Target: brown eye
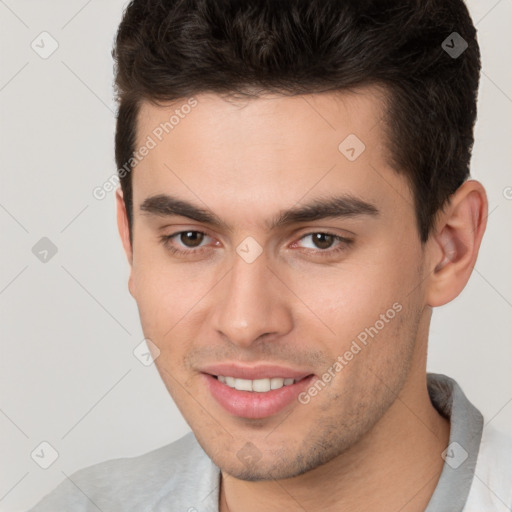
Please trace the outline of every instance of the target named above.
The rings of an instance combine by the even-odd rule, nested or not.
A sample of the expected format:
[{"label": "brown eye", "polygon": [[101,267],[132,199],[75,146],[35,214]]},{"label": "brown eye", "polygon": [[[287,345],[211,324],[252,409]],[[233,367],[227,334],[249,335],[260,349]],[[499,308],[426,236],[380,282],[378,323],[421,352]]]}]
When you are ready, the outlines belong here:
[{"label": "brown eye", "polygon": [[212,247],[209,247],[204,243],[212,240],[210,236],[203,232],[195,230],[190,230],[188,231],[181,231],[168,235],[163,235],[159,237],[161,242],[165,248],[167,250],[174,256],[182,258],[190,257],[194,258],[207,253],[211,254]]},{"label": "brown eye", "polygon": [[329,249],[332,245],[335,240],[336,237],[327,233],[314,233],[311,235],[314,243],[317,248],[322,249]]},{"label": "brown eye", "polygon": [[197,231],[183,231],[179,236],[181,241],[185,247],[194,248],[200,245],[204,238],[204,233]]},{"label": "brown eye", "polygon": [[331,257],[340,254],[348,249],[353,243],[353,239],[349,239],[332,233],[321,231],[323,232],[311,232],[305,235],[300,238],[300,245],[302,249],[306,249],[309,254],[320,256]]}]

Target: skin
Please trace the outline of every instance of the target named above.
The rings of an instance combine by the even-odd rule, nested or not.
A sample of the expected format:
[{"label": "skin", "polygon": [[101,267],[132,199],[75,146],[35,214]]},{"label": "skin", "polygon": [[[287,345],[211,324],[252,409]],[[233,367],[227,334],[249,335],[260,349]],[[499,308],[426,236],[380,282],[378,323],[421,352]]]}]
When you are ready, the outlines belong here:
[{"label": "skin", "polygon": [[[427,244],[420,243],[411,193],[406,178],[388,165],[382,116],[383,99],[378,90],[370,87],[355,91],[291,97],[271,95],[244,101],[228,101],[215,94],[196,95],[198,105],[137,165],[132,174],[134,215],[132,248],[122,193],[117,191],[119,231],[130,266],[129,289],[138,306],[144,333],[161,351],[155,361],[165,385],[205,451],[221,469],[220,511],[239,512],[291,510],[423,511],[434,490],[443,466],[441,455],[449,440],[449,422],[431,406],[426,387],[426,352],[432,308],[447,303],[461,292],[471,275],[485,227],[488,203],[482,185],[472,179],[461,185],[439,216]],[[306,406],[295,401],[281,412],[263,419],[243,419],[228,413],[211,397],[200,372],[205,365],[220,362],[275,363],[321,376],[348,349],[361,331],[372,325],[397,302],[402,309]],[[377,207],[380,214],[318,220],[269,231],[265,224],[287,208],[347,192]],[[151,215],[139,208],[146,198],[167,193],[215,213],[227,226],[213,226],[184,217]],[[139,115],[137,147],[186,100],[158,107],[144,103]],[[208,235],[199,242],[202,252],[174,255],[168,245],[191,251],[198,248],[178,236],[163,244],[160,236],[194,229]],[[352,163],[338,149],[338,145],[352,132],[367,146]],[[236,253],[237,246],[249,235],[262,247],[261,255],[249,264]],[[352,244],[316,245],[312,234],[325,232],[352,239]],[[251,465],[244,464],[236,455],[250,441],[258,459]]]}]

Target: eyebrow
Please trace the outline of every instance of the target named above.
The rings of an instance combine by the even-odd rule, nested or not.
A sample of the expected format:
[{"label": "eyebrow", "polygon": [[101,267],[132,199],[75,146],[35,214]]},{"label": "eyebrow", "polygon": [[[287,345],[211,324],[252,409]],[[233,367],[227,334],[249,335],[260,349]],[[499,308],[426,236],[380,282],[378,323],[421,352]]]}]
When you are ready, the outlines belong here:
[{"label": "eyebrow", "polygon": [[[278,216],[266,222],[266,227],[271,230],[288,226],[293,224],[316,221],[325,219],[350,218],[364,216],[377,217],[380,212],[375,205],[358,198],[350,194],[346,194],[338,196],[318,198],[309,203],[294,207],[280,212]],[[197,206],[187,201],[165,194],[159,194],[145,199],[140,205],[140,209],[143,213],[162,217],[181,216],[203,223],[222,228],[227,231],[232,231],[231,227],[210,210]]]}]

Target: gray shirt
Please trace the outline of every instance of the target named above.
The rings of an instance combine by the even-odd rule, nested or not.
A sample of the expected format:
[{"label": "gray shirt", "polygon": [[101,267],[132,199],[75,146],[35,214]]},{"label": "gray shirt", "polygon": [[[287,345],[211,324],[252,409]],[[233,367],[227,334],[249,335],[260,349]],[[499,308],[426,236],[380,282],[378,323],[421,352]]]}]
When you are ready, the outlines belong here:
[{"label": "gray shirt", "polygon": [[[57,512],[61,511],[92,512],[218,512],[220,471],[202,449],[193,434],[189,433],[177,441],[137,457],[110,460],[79,470],[66,479],[53,491],[39,502],[30,512]],[[428,389],[432,403],[440,413],[450,419],[450,443],[442,455],[445,462],[438,484],[425,512],[483,512],[512,510],[512,442],[510,438],[493,435],[491,440],[485,443],[485,454],[481,454],[476,479],[475,474],[482,439],[483,421],[481,413],[471,404],[455,381],[443,375],[428,374]]]}]

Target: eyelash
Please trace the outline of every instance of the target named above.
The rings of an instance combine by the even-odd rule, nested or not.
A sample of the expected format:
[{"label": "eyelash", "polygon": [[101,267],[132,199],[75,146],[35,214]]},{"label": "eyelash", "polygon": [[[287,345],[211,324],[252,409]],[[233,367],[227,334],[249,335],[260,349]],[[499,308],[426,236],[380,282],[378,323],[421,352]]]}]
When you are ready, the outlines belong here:
[{"label": "eyelash", "polygon": [[[315,255],[323,255],[320,257],[328,257],[346,250],[355,240],[347,238],[325,231],[315,231],[304,235],[298,240],[301,240],[309,236],[320,234],[331,236],[340,244],[334,249],[316,250],[306,249],[309,254],[312,250]],[[207,247],[200,247],[196,249],[190,249],[186,250],[177,248],[170,243],[173,238],[184,233],[192,232],[201,234],[207,237],[210,235],[198,230],[188,230],[176,232],[170,235],[164,235],[160,237],[160,239],[164,246],[173,254],[181,256],[184,256],[192,254],[199,254],[210,248]]]}]

